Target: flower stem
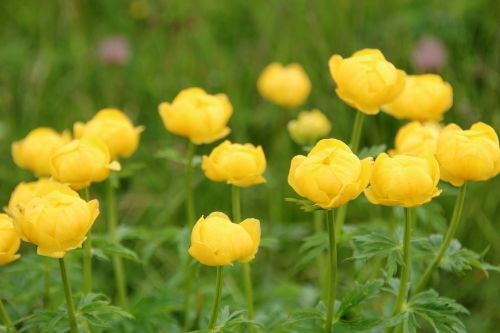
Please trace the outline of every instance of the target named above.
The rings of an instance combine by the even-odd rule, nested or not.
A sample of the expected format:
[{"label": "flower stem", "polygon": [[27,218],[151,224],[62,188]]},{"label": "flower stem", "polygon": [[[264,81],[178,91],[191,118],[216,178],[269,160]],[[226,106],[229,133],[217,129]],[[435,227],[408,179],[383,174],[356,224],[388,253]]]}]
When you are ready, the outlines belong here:
[{"label": "flower stem", "polygon": [[438,252],[430,265],[426,270],[420,279],[416,287],[414,292],[415,294],[421,292],[426,286],[430,278],[433,273],[438,267],[452,240],[457,230],[460,220],[464,204],[466,189],[466,184],[464,183],[460,188],[457,196],[453,213],[451,221],[446,233],[444,240]]},{"label": "flower stem", "polygon": [[[325,267],[326,267],[326,256],[322,253],[317,256],[317,262],[319,275],[319,279],[321,287],[321,299],[326,301],[326,297],[327,279]],[[324,210],[317,210],[313,212],[314,218],[314,230],[316,234],[320,234],[320,233],[324,232]]]},{"label": "flower stem", "polygon": [[2,300],[0,298],[0,316],[7,330],[7,332],[12,333],[16,333],[17,331],[10,318],[5,308]]},{"label": "flower stem", "polygon": [[68,313],[68,317],[70,324],[70,333],[78,333],[78,328],[75,313],[75,309],[71,293],[71,290],[66,269],[65,265],[64,258],[60,258],[59,261],[61,276],[64,288],[66,299]]},{"label": "flower stem", "polygon": [[46,308],[50,308],[51,304],[51,296],[50,298],[51,293],[50,288],[51,290],[51,278],[50,265],[50,261],[51,259],[47,257],[44,257],[44,296],[43,301],[44,305]]},{"label": "flower stem", "polygon": [[[92,262],[91,253],[92,249],[91,230],[88,231],[86,241],[84,242],[83,263],[84,285],[84,293],[87,294],[92,291]],[[89,201],[90,197],[89,192],[89,187],[85,187],[81,192],[82,197],[85,201]]]},{"label": "flower stem", "polygon": [[[115,245],[119,243],[117,232],[116,199],[114,186],[111,178],[107,179],[106,198],[106,206],[108,225],[108,230],[111,242]],[[112,260],[118,297],[118,304],[125,309],[127,308],[127,299],[126,282],[122,258],[118,254],[113,254]]]},{"label": "flower stem", "polygon": [[[247,316],[249,320],[253,320],[254,318],[253,291],[252,276],[250,263],[242,263],[243,267],[243,276],[245,292],[247,303]],[[232,202],[233,218],[233,222],[237,223],[241,222],[241,209],[240,188],[233,185],[232,188]],[[248,328],[249,333],[253,333],[254,331],[253,326],[249,325]]]},{"label": "flower stem", "polygon": [[221,300],[222,291],[223,271],[223,266],[217,266],[217,272],[214,301],[213,304],[211,315],[208,327],[209,329],[213,329],[215,326],[217,319],[219,311]]},{"label": "flower stem", "polygon": [[394,316],[402,312],[405,301],[406,303],[409,287],[410,276],[411,266],[411,252],[410,254],[411,242],[412,216],[413,211],[409,208],[405,208],[405,224],[404,228],[403,251],[403,265],[401,268],[399,289],[393,313]]},{"label": "flower stem", "polygon": [[334,308],[336,296],[337,274],[337,259],[336,236],[335,219],[334,212],[335,211],[331,210],[331,216],[329,219],[327,211],[327,220],[329,239],[329,270],[328,277],[327,300],[327,312],[325,330],[326,333],[332,333],[332,324]]},{"label": "flower stem", "polygon": [[[193,167],[193,160],[195,149],[195,145],[190,141],[188,141],[187,148],[187,152],[185,170],[185,204],[187,225],[190,231],[195,224],[195,213],[192,181]],[[190,303],[192,290],[192,276],[191,267],[188,259],[186,267],[186,279],[184,287],[184,329],[187,331],[190,325],[189,318]]]}]

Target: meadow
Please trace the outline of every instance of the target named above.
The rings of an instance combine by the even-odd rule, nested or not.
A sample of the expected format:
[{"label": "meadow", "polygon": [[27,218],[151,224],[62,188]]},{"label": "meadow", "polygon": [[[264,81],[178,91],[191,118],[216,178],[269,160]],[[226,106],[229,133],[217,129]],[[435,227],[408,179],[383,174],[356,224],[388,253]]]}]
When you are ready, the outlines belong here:
[{"label": "meadow", "polygon": [[[494,0],[418,1],[401,0],[371,1],[323,0],[271,1],[162,1],[158,0],[60,1],[2,1],[0,5],[0,170],[0,205],[6,206],[17,183],[36,180],[32,172],[15,166],[10,145],[22,139],[34,128],[45,126],[59,131],[72,130],[75,122],[88,122],[101,108],[114,107],[124,111],[136,126],[144,126],[138,148],[130,158],[121,159],[122,171],[112,173],[109,181],[92,184],[89,196],[101,202],[101,213],[93,227],[93,294],[83,294],[82,249],[69,251],[66,260],[81,332],[322,332],[326,309],[325,272],[328,238],[321,214],[301,210],[300,197],[287,183],[292,156],[308,154],[304,147],[291,140],[286,124],[304,110],[320,109],[332,123],[329,136],[349,144],[357,111],[337,96],[328,64],[333,53],[348,57],[361,48],[379,48],[390,62],[408,74],[437,73],[453,86],[453,104],[441,123],[455,123],[466,128],[481,120],[500,133],[499,85],[500,81],[500,4]],[[241,189],[241,217],[259,219],[262,234],[259,251],[251,263],[255,318],[248,323],[243,264],[237,263],[226,267],[217,329],[207,330],[214,295],[215,269],[196,262],[187,252],[191,232],[185,207],[185,161],[189,141],[166,130],[157,109],[161,102],[171,102],[182,89],[199,86],[211,94],[226,93],[233,107],[228,141],[262,146],[267,162],[265,183]],[[430,277],[429,286],[446,298],[434,315],[447,323],[436,327],[420,317],[412,325],[415,332],[496,332],[500,316],[498,301],[500,293],[500,207],[500,176],[486,181],[468,182],[466,198],[452,253],[447,258],[449,266]],[[404,209],[371,204],[363,194],[349,203],[343,232],[338,242],[337,315],[333,332],[384,332],[390,324],[400,262]],[[35,247],[23,241],[18,260],[0,268],[0,297],[19,332],[69,332],[65,296],[56,260],[36,255]],[[441,195],[413,210],[415,247],[411,283],[416,283],[436,250],[429,235],[445,233],[453,212],[457,188],[440,181]],[[260,96],[256,83],[265,66],[273,62],[302,64],[313,86],[305,103],[285,109]],[[201,159],[224,140],[195,146],[191,184],[196,220],[217,210],[233,216],[234,194],[228,184],[208,180],[201,168]],[[383,112],[365,117],[358,155],[365,158],[393,148],[396,131],[406,123]],[[128,304],[122,305],[115,281],[113,260],[117,255],[123,261]],[[116,191],[117,230],[111,241],[109,237],[109,182]],[[386,234],[389,247],[376,245],[373,256],[362,236]],[[441,59],[432,69],[424,68],[427,57]],[[186,304],[186,278],[191,279],[191,297]],[[431,41],[431,50],[422,50],[422,41]],[[0,332],[11,332],[1,325]]]}]

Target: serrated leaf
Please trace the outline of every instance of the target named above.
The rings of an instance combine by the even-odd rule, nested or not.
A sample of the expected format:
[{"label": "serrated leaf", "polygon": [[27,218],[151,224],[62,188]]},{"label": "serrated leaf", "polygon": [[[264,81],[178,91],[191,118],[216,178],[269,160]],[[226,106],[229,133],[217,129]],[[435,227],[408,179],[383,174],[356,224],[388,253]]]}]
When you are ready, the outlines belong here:
[{"label": "serrated leaf", "polygon": [[306,265],[318,257],[322,253],[328,249],[328,235],[324,232],[320,232],[322,233],[317,233],[311,236],[306,237],[303,243],[299,249],[300,256],[298,260],[294,266],[292,270],[292,274],[293,274],[302,269]]},{"label": "serrated leaf", "polygon": [[306,212],[312,212],[321,208],[311,201],[305,199],[289,198],[285,198],[285,201],[294,203],[298,205],[300,209]]},{"label": "serrated leaf", "polygon": [[358,155],[360,159],[362,159],[368,157],[372,157],[374,158],[386,150],[387,146],[384,144],[380,144],[382,145],[376,145],[369,147],[365,147],[361,149]]},{"label": "serrated leaf", "polygon": [[336,333],[348,333],[361,332],[365,332],[372,329],[380,324],[382,320],[379,318],[360,318],[362,319],[346,320],[341,320],[335,323],[334,329]]},{"label": "serrated leaf", "polygon": [[121,244],[115,243],[105,243],[100,245],[99,249],[106,255],[109,256],[116,255],[121,257],[125,259],[137,262],[141,262],[141,261],[136,253],[132,250],[126,247]]},{"label": "serrated leaf", "polygon": [[336,318],[339,319],[346,313],[363,302],[370,299],[374,298],[381,290],[384,283],[382,279],[378,279],[373,281],[370,281],[364,284],[357,284],[349,290],[343,298],[339,307],[336,314]]}]

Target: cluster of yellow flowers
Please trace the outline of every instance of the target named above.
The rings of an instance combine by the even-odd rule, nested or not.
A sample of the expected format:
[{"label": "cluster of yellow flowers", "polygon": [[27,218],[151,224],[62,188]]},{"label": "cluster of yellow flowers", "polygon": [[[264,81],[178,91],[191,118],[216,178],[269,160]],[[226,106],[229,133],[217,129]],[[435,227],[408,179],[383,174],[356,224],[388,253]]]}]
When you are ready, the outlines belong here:
[{"label": "cluster of yellow flowers", "polygon": [[38,128],[32,131],[22,140],[12,144],[12,156],[18,166],[32,171],[40,179],[34,182],[20,183],[13,191],[6,211],[8,215],[2,214],[2,227],[0,231],[0,264],[5,264],[20,257],[15,254],[19,247],[19,238],[37,245],[37,254],[61,259],[67,251],[81,247],[89,231],[99,214],[99,204],[97,200],[84,201],[76,191],[88,187],[91,183],[106,180],[112,170],[120,170],[120,164],[112,159],[130,156],[137,148],[142,127],[135,128],[129,118],[118,109],[102,109],[87,123],[76,123],[74,127],[74,140],[67,131],[60,134],[49,128]]}]

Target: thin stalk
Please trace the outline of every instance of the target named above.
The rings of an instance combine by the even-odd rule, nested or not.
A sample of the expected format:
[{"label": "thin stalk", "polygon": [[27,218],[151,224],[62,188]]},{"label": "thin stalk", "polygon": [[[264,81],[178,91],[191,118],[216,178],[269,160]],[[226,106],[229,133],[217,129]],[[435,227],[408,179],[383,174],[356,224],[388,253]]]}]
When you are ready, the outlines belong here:
[{"label": "thin stalk", "polygon": [[[243,276],[245,292],[247,304],[247,316],[250,321],[254,319],[253,289],[251,268],[250,263],[242,263],[243,269]],[[232,202],[233,218],[233,222],[237,223],[241,222],[241,209],[240,188],[233,185],[232,188]],[[249,325],[248,328],[249,333],[253,333],[254,331],[253,326]]]},{"label": "thin stalk", "polygon": [[215,293],[213,305],[210,319],[208,327],[209,329],[213,329],[215,326],[217,319],[219,311],[221,300],[222,292],[223,270],[223,266],[218,266],[217,268],[217,272],[215,289]]},{"label": "thin stalk", "polygon": [[337,250],[335,220],[334,212],[335,211],[331,210],[331,216],[329,219],[327,211],[327,220],[329,239],[329,269],[328,278],[327,301],[327,312],[325,328],[326,333],[332,333],[332,325],[334,308],[336,296],[337,274]]},{"label": "thin stalk", "polygon": [[[195,222],[195,216],[194,199],[192,182],[193,174],[193,159],[195,151],[195,145],[188,139],[185,171],[185,204],[187,224],[190,231],[193,227]],[[188,260],[186,268],[186,278],[184,288],[184,330],[188,330],[190,325],[189,318],[190,303],[192,290],[192,276],[191,267]]]},{"label": "thin stalk", "polygon": [[[111,177],[107,181],[106,202],[107,208],[106,206],[108,225],[108,230],[111,241],[114,245],[119,243],[117,232],[116,198],[115,191]],[[125,309],[127,308],[127,301],[126,280],[124,272],[123,261],[119,255],[113,253],[112,259],[118,298],[118,304]]]},{"label": "thin stalk", "polygon": [[75,313],[75,309],[72,296],[71,294],[71,290],[65,265],[64,258],[60,258],[59,261],[61,276],[64,288],[66,299],[68,313],[68,317],[70,324],[70,333],[77,333],[79,332],[76,319]]},{"label": "thin stalk", "polygon": [[[91,230],[88,231],[87,237],[84,243],[83,256],[83,263],[84,285],[84,293],[86,294],[91,293],[92,289],[92,260],[91,255],[92,247]],[[81,192],[82,197],[85,201],[89,201],[90,197],[89,192],[89,187],[85,187]]]},{"label": "thin stalk", "polygon": [[17,331],[5,308],[2,300],[0,298],[0,316],[6,328],[9,333],[16,333]]},{"label": "thin stalk", "polygon": [[[411,268],[411,254],[410,250],[411,246],[412,212],[411,208],[405,208],[405,225],[404,229],[403,250],[403,265],[401,268],[399,289],[393,313],[393,315],[397,315],[403,311],[403,307],[407,299],[409,289],[409,285]],[[397,331],[395,327],[393,331]]]},{"label": "thin stalk", "polygon": [[[325,271],[326,263],[326,256],[322,253],[318,255],[317,262],[319,273],[319,277],[321,288],[320,287],[321,293],[321,298],[326,301],[326,291],[327,287],[326,285],[327,281],[326,270]],[[314,230],[316,234],[321,234],[324,230],[324,210],[317,210],[313,212],[314,220]]]},{"label": "thin stalk", "polygon": [[51,299],[50,295],[51,293],[50,288],[51,290],[51,278],[50,265],[50,261],[51,259],[47,257],[44,257],[44,296],[43,300],[45,308],[50,308]]},{"label": "thin stalk", "polygon": [[430,265],[426,270],[418,282],[414,292],[415,294],[421,292],[426,286],[429,280],[433,273],[437,268],[440,264],[442,259],[448,248],[457,230],[460,220],[464,204],[466,191],[466,184],[464,183],[460,188],[457,196],[453,213],[451,221],[446,233],[444,240],[438,252]]}]

